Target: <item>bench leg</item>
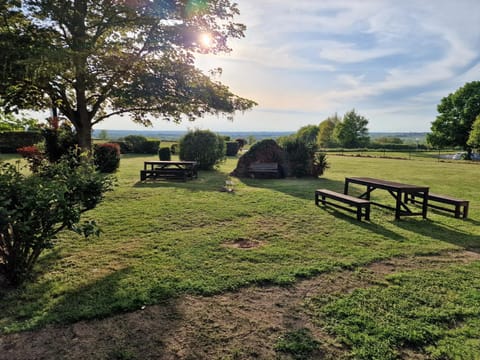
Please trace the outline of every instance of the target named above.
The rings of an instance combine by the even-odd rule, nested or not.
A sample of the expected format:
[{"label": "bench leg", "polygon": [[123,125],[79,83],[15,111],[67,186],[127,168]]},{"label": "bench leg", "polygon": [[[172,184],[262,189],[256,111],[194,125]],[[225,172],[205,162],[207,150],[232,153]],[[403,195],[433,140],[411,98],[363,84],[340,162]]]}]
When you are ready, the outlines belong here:
[{"label": "bench leg", "polygon": [[455,205],[455,218],[460,218],[461,212],[461,205]]},{"label": "bench leg", "polygon": [[370,219],[370,204],[368,204],[365,208],[365,220],[369,221]]},{"label": "bench leg", "polygon": [[463,218],[466,219],[468,215],[468,211],[469,205],[468,202],[465,206],[464,204],[463,213]]},{"label": "bench leg", "polygon": [[361,221],[362,215],[362,208],[361,206],[357,206],[357,220]]}]

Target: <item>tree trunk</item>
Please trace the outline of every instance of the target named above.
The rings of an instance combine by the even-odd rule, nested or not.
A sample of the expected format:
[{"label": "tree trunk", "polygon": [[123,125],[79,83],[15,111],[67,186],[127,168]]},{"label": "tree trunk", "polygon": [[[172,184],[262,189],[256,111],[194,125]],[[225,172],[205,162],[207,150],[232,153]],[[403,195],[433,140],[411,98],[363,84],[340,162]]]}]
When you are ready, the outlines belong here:
[{"label": "tree trunk", "polygon": [[87,118],[87,121],[79,121],[80,126],[76,126],[78,144],[82,151],[90,152],[92,147],[92,133],[91,135],[92,130],[90,121]]}]

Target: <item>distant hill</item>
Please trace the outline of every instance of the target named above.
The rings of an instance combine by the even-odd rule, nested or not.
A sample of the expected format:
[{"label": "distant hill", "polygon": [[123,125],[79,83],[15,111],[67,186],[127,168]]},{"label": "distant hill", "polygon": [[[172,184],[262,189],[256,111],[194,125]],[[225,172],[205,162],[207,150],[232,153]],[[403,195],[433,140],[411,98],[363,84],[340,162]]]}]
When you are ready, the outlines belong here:
[{"label": "distant hill", "polygon": [[[146,137],[168,141],[174,141],[180,139],[188,131],[167,131],[145,130],[106,130],[108,139],[115,140],[130,135],[141,135]],[[246,139],[251,136],[255,137],[256,141],[268,138],[275,139],[282,136],[287,136],[292,134],[296,131],[286,132],[250,131],[252,132],[242,131],[233,132],[220,131],[216,133],[224,136],[228,136],[232,139],[242,138]],[[383,137],[396,137],[401,139],[406,143],[414,143],[418,141],[418,143],[425,143],[426,139],[426,132],[370,132],[369,134],[372,139]],[[101,130],[93,130],[93,138],[99,138]]]},{"label": "distant hill", "polygon": [[[151,138],[171,141],[179,139],[188,132],[186,131],[166,131],[144,130],[106,130],[108,138],[114,140],[130,135],[139,135]],[[242,131],[234,132],[227,132],[219,131],[217,133],[223,136],[230,136],[231,139],[244,138],[246,139],[250,136],[254,136],[258,141],[266,138],[276,138],[292,134],[295,132],[259,132],[255,131],[249,132]],[[93,130],[93,138],[99,138],[101,130]]]}]

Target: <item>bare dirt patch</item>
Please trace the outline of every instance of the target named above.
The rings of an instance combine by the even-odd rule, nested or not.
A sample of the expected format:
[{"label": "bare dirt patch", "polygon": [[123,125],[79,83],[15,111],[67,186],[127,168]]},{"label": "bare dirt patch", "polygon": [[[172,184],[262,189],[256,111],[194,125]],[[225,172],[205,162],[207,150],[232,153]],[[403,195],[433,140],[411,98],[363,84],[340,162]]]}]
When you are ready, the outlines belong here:
[{"label": "bare dirt patch", "polygon": [[[311,322],[304,305],[306,300],[312,296],[348,293],[357,288],[368,286],[388,274],[404,270],[441,268],[454,263],[466,263],[480,259],[479,253],[463,251],[429,256],[397,258],[376,263],[356,271],[345,271],[323,274],[311,279],[300,281],[289,287],[269,286],[253,286],[234,292],[208,297],[186,296],[130,313],[116,315],[106,319],[80,322],[65,326],[52,325],[36,331],[0,336],[0,359],[206,359],[280,359],[289,357],[275,352],[274,346],[278,338],[286,332],[307,327],[321,344],[321,350],[312,358],[339,359],[346,355],[346,350],[320,328]],[[420,354],[415,354],[415,358],[421,359]]]},{"label": "bare dirt patch", "polygon": [[223,246],[232,248],[245,249],[250,249],[257,248],[263,245],[265,243],[264,242],[257,240],[245,238],[239,238],[234,240],[230,240],[222,244]]}]

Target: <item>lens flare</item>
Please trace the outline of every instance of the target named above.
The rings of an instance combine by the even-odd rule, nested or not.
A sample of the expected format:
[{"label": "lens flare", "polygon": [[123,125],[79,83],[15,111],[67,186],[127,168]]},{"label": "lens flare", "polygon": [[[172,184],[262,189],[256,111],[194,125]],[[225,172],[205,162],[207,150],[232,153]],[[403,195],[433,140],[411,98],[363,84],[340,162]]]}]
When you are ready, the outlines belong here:
[{"label": "lens flare", "polygon": [[187,16],[191,17],[192,16],[200,15],[206,12],[208,8],[208,1],[206,0],[189,0],[187,3],[186,8],[186,12]]},{"label": "lens flare", "polygon": [[212,46],[213,42],[213,40],[210,34],[206,33],[204,33],[200,35],[200,43],[203,47],[208,48]]}]

